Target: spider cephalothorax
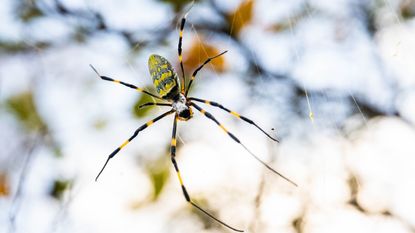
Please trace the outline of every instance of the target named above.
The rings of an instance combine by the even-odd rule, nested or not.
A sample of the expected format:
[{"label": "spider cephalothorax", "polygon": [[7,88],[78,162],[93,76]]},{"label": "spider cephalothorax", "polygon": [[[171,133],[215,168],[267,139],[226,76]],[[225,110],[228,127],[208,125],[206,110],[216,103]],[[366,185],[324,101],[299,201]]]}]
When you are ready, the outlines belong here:
[{"label": "spider cephalothorax", "polygon": [[187,101],[186,97],[182,94],[181,93],[177,95],[172,104],[173,109],[176,111],[177,115],[179,120],[186,121],[192,118],[193,114],[193,112],[190,106],[190,102]]},{"label": "spider cephalothorax", "polygon": [[192,107],[193,107],[206,117],[211,120],[217,125],[235,142],[239,144],[252,156],[271,171],[295,185],[295,183],[275,170],[263,161],[247,148],[235,135],[230,132],[211,114],[200,107],[194,102],[199,102],[219,108],[248,123],[256,127],[272,140],[279,141],[267,133],[253,121],[227,108],[216,102],[210,101],[188,96],[189,91],[193,81],[200,70],[213,59],[222,55],[228,51],[225,51],[215,56],[210,57],[193,72],[191,78],[186,87],[186,79],[184,75],[184,71],[182,59],[182,39],[183,31],[186,19],[186,14],[181,21],[179,36],[178,52],[181,71],[183,72],[181,80],[170,63],[162,56],[153,54],[149,58],[148,64],[153,83],[158,95],[153,94],[145,90],[134,85],[110,78],[106,76],[101,76],[91,64],[91,68],[99,75],[101,79],[118,83],[148,95],[164,102],[151,102],[141,105],[140,108],[148,106],[170,106],[170,110],[160,115],[137,128],[133,135],[125,141],[109,155],[104,165],[96,177],[96,181],[111,158],[112,158],[124,147],[130,142],[142,131],[157,121],[171,114],[175,113],[175,117],[173,123],[173,128],[170,151],[171,160],[175,170],[185,198],[187,202],[219,223],[235,231],[242,232],[242,231],[230,226],[217,218],[202,208],[193,201],[184,185],[175,156],[176,156],[176,132],[178,120],[186,121],[192,118],[193,114]]}]

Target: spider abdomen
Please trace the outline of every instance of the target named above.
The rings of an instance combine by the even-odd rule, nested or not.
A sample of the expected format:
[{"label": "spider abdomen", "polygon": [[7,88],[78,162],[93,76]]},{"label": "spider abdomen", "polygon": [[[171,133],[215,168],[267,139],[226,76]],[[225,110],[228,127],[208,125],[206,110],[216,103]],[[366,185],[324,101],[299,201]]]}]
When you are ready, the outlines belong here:
[{"label": "spider abdomen", "polygon": [[150,75],[151,75],[153,82],[157,92],[161,98],[166,99],[172,99],[177,96],[180,92],[180,83],[178,80],[178,76],[174,69],[167,59],[159,55],[154,54],[149,57],[148,63]]}]

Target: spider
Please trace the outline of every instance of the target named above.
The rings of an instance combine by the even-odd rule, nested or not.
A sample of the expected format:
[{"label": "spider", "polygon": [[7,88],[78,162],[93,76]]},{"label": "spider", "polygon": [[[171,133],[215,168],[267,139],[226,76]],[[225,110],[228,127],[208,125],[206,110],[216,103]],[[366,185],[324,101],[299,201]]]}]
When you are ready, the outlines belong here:
[{"label": "spider", "polygon": [[95,179],[96,182],[111,159],[122,149],[129,143],[142,131],[161,119],[171,114],[175,114],[173,125],[170,153],[171,161],[178,177],[185,200],[197,209],[224,226],[239,233],[244,231],[233,227],[220,220],[194,202],[190,196],[184,184],[176,159],[176,141],[177,121],[189,121],[193,116],[192,106],[202,114],[218,126],[235,142],[239,144],[255,159],[262,164],[268,169],[294,185],[297,186],[295,183],[271,167],[249,150],[235,135],[230,132],[210,113],[201,108],[196,102],[202,103],[219,108],[248,123],[254,126],[264,133],[267,137],[276,142],[280,141],[270,135],[253,121],[225,107],[219,103],[194,97],[188,97],[188,93],[197,74],[203,67],[214,59],[225,54],[227,50],[215,56],[207,58],[193,73],[186,89],[185,83],[186,81],[182,58],[182,48],[183,32],[188,12],[181,19],[179,35],[178,50],[178,57],[182,76],[181,80],[167,59],[159,55],[151,54],[148,61],[149,71],[158,95],[153,94],[141,88],[131,84],[105,76],[100,75],[96,69],[91,65],[90,66],[97,75],[103,80],[114,82],[125,86],[153,97],[164,102],[149,102],[139,106],[139,108],[151,106],[169,106],[171,109],[142,125],[125,141],[110,154],[102,168]]}]

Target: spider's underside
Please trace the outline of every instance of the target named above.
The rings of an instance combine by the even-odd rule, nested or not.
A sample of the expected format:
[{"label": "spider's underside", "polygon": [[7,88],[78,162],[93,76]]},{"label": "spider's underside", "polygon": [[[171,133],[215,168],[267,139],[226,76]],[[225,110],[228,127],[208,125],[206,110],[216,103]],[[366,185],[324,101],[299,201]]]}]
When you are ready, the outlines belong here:
[{"label": "spider's underside", "polygon": [[196,104],[195,102],[199,102],[219,108],[248,123],[253,125],[261,131],[268,137],[274,141],[278,142],[277,139],[271,136],[251,120],[231,110],[216,102],[201,99],[193,97],[188,97],[188,93],[191,87],[193,81],[200,70],[213,59],[222,55],[228,51],[225,51],[215,56],[209,58],[194,71],[186,89],[185,85],[186,81],[185,79],[182,58],[182,36],[187,14],[181,20],[179,36],[178,53],[181,71],[182,71],[182,79],[180,79],[170,63],[162,56],[154,54],[150,56],[148,61],[149,71],[158,95],[153,94],[143,89],[122,81],[113,79],[109,77],[100,75],[95,68],[91,65],[91,67],[97,74],[103,80],[115,82],[151,96],[164,102],[151,102],[141,105],[140,108],[150,106],[171,106],[170,110],[149,121],[138,128],[129,139],[125,141],[109,155],[104,165],[96,177],[96,181],[105,168],[111,158],[112,158],[124,147],[130,142],[142,131],[157,121],[171,114],[176,113],[174,118],[170,152],[171,156],[171,160],[177,174],[185,199],[193,206],[219,223],[235,231],[242,232],[244,231],[232,227],[214,216],[196,204],[191,198],[184,185],[175,156],[176,154],[176,133],[178,120],[186,121],[192,118],[193,114],[192,107],[193,107],[209,119],[215,123],[237,143],[241,145],[251,156],[270,170],[296,186],[295,183],[272,168],[253,153],[233,134],[226,129],[214,116]]}]

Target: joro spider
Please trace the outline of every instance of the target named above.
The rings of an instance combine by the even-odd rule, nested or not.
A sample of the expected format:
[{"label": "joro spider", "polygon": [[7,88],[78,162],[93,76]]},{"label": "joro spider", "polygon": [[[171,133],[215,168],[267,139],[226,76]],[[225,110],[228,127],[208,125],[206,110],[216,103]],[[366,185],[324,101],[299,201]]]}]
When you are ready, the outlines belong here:
[{"label": "joro spider", "polygon": [[104,80],[114,82],[128,87],[165,102],[149,102],[142,105],[139,108],[151,106],[168,106],[173,108],[142,125],[134,132],[132,136],[125,141],[109,155],[104,165],[96,177],[96,182],[110,160],[142,131],[157,121],[171,114],[175,113],[173,125],[170,154],[172,163],[174,167],[186,201],[194,207],[219,223],[234,231],[244,232],[233,227],[220,220],[202,208],[193,201],[184,185],[175,157],[176,153],[176,140],[177,120],[184,121],[190,120],[193,116],[192,106],[209,119],[215,123],[234,141],[239,144],[254,158],[268,169],[297,187],[295,183],[271,167],[249,150],[235,135],[230,132],[211,114],[199,106],[194,102],[199,102],[219,108],[248,123],[254,126],[264,133],[267,137],[276,142],[280,142],[276,138],[272,137],[253,121],[231,110],[216,102],[210,101],[188,96],[189,91],[194,80],[197,74],[203,67],[214,59],[226,53],[226,51],[207,59],[194,71],[186,89],[185,84],[186,81],[182,59],[182,48],[183,30],[185,25],[187,13],[181,19],[179,35],[178,54],[182,76],[179,83],[179,77],[172,66],[167,59],[159,55],[154,54],[150,56],[148,61],[149,71],[156,89],[158,96],[134,85],[105,76],[100,75],[96,69],[91,65],[90,66],[99,77]]}]

